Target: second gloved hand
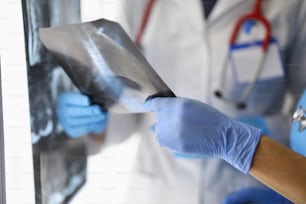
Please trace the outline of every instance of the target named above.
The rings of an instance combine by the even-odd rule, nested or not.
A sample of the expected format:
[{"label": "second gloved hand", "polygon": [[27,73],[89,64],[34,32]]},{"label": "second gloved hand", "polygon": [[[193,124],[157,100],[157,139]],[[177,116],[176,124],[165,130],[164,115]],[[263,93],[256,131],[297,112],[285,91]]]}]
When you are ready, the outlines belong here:
[{"label": "second gloved hand", "polygon": [[157,116],[157,122],[155,128],[156,133],[161,146],[169,148],[174,151],[191,155],[198,156],[218,157],[223,159],[231,164],[242,172],[247,173],[250,167],[256,147],[259,141],[261,134],[261,130],[232,119],[231,119],[217,110],[205,104],[198,101],[182,98],[173,98],[154,98],[149,100],[145,103],[145,107],[149,110],[155,112]]},{"label": "second gloved hand", "polygon": [[271,189],[264,187],[248,187],[250,188],[245,188],[231,193],[224,198],[223,204],[293,204],[291,201],[287,200],[287,199]]},{"label": "second gloved hand", "polygon": [[74,93],[68,92],[62,94],[58,97],[57,108],[57,115],[60,122],[68,136],[75,138],[84,135],[91,133],[97,134],[101,133],[105,130],[107,122],[108,116],[107,112],[103,111],[98,105],[92,105],[88,96],[78,93]]}]

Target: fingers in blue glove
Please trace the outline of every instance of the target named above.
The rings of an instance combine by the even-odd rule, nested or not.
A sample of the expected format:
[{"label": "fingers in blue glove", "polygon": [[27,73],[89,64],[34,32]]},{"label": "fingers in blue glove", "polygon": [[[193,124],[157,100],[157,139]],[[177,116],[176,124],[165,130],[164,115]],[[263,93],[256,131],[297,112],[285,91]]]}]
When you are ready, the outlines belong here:
[{"label": "fingers in blue glove", "polygon": [[[194,156],[189,154],[177,152],[173,152],[173,156],[176,158],[181,159],[197,159],[202,158],[204,157]],[[155,127],[156,129],[156,124],[152,125],[150,129],[152,132],[156,132]]]},{"label": "fingers in blue glove", "polygon": [[[164,97],[166,98],[155,98],[145,101],[144,106],[148,111],[151,111],[156,112],[166,110],[170,107],[176,104],[176,100],[171,100],[171,98],[170,98]],[[174,97],[173,99],[175,99]]]},{"label": "fingers in blue glove", "polygon": [[223,202],[223,204],[251,204],[249,203],[256,204],[293,204],[293,203],[282,196],[271,189],[264,187],[248,187],[250,188],[246,188],[233,192],[226,196]]},{"label": "fingers in blue glove", "polygon": [[79,117],[71,117],[65,118],[65,119],[69,126],[75,127],[80,126],[85,126],[97,123],[103,123],[107,118],[106,114],[102,114],[98,115],[89,116]]},{"label": "fingers in blue glove", "polygon": [[58,97],[57,112],[58,118],[68,136],[73,137],[78,137],[90,133],[97,133],[95,134],[101,133],[105,130],[108,117],[107,112],[103,111],[99,106],[95,105],[91,105],[90,100],[88,96],[77,93],[63,93]]},{"label": "fingers in blue glove", "polygon": [[79,93],[71,92],[67,92],[60,94],[58,98],[59,105],[69,105],[82,106],[86,106],[90,105],[90,100],[88,96]]},{"label": "fingers in blue glove", "polygon": [[[188,154],[184,153],[177,152],[173,152],[173,156],[176,158],[181,159],[202,159],[207,157],[203,156],[201,157]],[[156,124],[155,124],[153,125],[152,125],[150,129],[151,129],[151,131],[156,133]]]},{"label": "fingers in blue glove", "polygon": [[[205,140],[204,133],[209,132],[219,131],[218,129],[214,128],[209,124],[213,121],[209,117],[205,117],[205,113],[213,112],[217,113],[217,110],[197,101],[180,98],[168,98],[156,98],[146,101],[145,106],[147,110],[156,112],[157,118],[157,122],[155,126],[155,130],[158,137],[159,142],[162,147],[166,147],[171,149],[177,152],[185,153],[195,155],[200,152],[200,150],[204,146],[203,141]],[[211,149],[205,152],[210,155],[215,155],[218,148],[214,149],[216,150]],[[210,149],[208,146],[207,149]],[[198,112],[200,111],[204,113]],[[191,136],[188,138],[186,137]]]},{"label": "fingers in blue glove", "polygon": [[84,135],[91,133],[98,134],[102,133],[105,129],[105,127],[106,125],[99,123],[95,123],[97,124],[92,124],[85,126],[70,126],[65,128],[65,132],[72,138],[76,138],[81,136]]}]

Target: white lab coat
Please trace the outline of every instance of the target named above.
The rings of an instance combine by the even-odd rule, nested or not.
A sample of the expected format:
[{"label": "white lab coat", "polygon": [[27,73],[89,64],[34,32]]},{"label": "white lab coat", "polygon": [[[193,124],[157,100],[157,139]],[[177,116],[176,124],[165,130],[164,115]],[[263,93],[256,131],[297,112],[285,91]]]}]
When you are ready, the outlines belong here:
[{"label": "white lab coat", "polygon": [[[272,136],[284,142],[289,134],[289,119],[282,111],[285,93],[289,89],[294,96],[298,96],[303,90],[306,84],[306,22],[306,0],[263,0],[263,13],[270,21],[272,28],[272,35],[278,39],[286,75],[283,80],[273,80],[257,83],[248,101],[247,110],[238,110],[233,106],[218,99],[214,96],[214,91],[218,88],[221,75],[222,62],[226,56],[229,36],[238,17],[252,10],[255,0],[219,0],[206,22],[202,13],[202,6],[200,0],[158,0],[154,6],[142,39],[142,46],[144,54],[148,60],[177,96],[187,97],[203,101],[217,108],[223,112],[233,117],[248,115],[264,115]],[[198,159],[189,160],[176,158],[167,150],[160,148],[150,128],[154,121],[154,115],[147,114],[137,118],[129,116],[111,116],[108,137],[109,142],[127,137],[134,129],[141,134],[141,139],[135,173],[128,194],[130,200],[126,203],[157,204],[168,203],[166,204],[218,204],[230,192],[251,185],[260,185],[254,179],[241,173],[221,160],[217,159]],[[122,0],[123,6],[123,17],[119,20],[131,37],[135,38],[147,0]],[[234,84],[232,78],[227,78],[224,92],[230,91]]]}]

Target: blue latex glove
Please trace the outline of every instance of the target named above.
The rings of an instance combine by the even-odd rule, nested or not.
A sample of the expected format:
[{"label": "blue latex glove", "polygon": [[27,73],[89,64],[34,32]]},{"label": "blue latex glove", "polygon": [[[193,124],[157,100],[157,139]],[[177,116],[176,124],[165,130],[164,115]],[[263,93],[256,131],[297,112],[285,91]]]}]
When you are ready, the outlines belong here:
[{"label": "blue latex glove", "polygon": [[274,191],[268,188],[262,187],[254,188],[256,187],[252,187],[248,188],[245,188],[241,190],[232,193],[226,196],[223,202],[223,204],[293,204],[293,203]]},{"label": "blue latex glove", "polygon": [[106,127],[108,116],[107,112],[103,111],[98,105],[92,105],[88,96],[78,93],[74,93],[68,92],[62,94],[58,97],[57,106],[57,115],[59,120],[68,136],[75,138],[90,133],[98,134],[103,132]]},{"label": "blue latex glove", "polygon": [[186,159],[190,160],[199,159],[208,159],[210,158],[202,155],[201,156],[188,154],[184,153],[177,152],[173,152],[173,156],[176,158],[181,159]]},{"label": "blue latex glove", "polygon": [[262,130],[262,133],[268,136],[270,135],[269,127],[268,127],[267,123],[266,123],[264,118],[260,116],[246,116],[238,118],[239,121],[245,123],[249,125],[251,125]]},{"label": "blue latex glove", "polygon": [[242,172],[247,173],[250,167],[256,147],[261,136],[261,130],[235,120],[231,119],[212,107],[198,101],[188,99],[171,97],[173,98],[154,98],[146,101],[145,106],[147,110],[156,112],[157,118],[155,129],[159,142],[162,147],[166,147],[176,152],[184,153],[196,156],[218,157],[223,159],[231,164]]},{"label": "blue latex glove", "polygon": [[[173,152],[173,156],[176,158],[181,159],[199,159],[204,157],[202,157],[196,156],[188,154],[176,152]],[[152,125],[151,127],[151,131],[155,132],[153,133],[157,132],[155,130],[155,125]]]},{"label": "blue latex glove", "polygon": [[[269,128],[263,117],[255,115],[256,116],[246,116],[238,118],[239,121],[245,123],[249,125],[251,125],[262,130],[262,133],[266,135],[267,136],[271,135],[270,134]],[[174,153],[174,155],[176,158],[191,159],[195,159],[204,158],[202,157],[196,157],[186,154],[178,153]]]}]

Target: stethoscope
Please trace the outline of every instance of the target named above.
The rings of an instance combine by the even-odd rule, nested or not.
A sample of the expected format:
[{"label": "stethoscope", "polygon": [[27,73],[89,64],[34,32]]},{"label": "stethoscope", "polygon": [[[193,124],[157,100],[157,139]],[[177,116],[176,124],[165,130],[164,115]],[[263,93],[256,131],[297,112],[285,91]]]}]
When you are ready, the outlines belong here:
[{"label": "stethoscope", "polygon": [[215,92],[215,96],[227,102],[231,103],[237,107],[237,108],[242,109],[246,108],[247,104],[246,103],[247,99],[250,95],[261,72],[263,68],[263,64],[268,49],[271,36],[271,27],[269,21],[262,15],[261,10],[262,0],[256,0],[254,7],[252,12],[240,17],[234,27],[229,43],[229,48],[234,45],[236,39],[239,33],[241,27],[249,20],[253,21],[257,21],[262,23],[265,29],[266,33],[262,46],[262,55],[258,63],[257,69],[253,77],[244,89],[241,94],[237,99],[232,99],[225,96],[221,90],[222,90],[226,81],[226,70],[230,56],[229,55],[225,59],[223,63],[221,81],[220,79],[218,88]]},{"label": "stethoscope", "polygon": [[136,34],[134,41],[136,45],[140,47],[142,38],[150,16],[151,14],[151,12],[156,1],[154,0],[148,0],[148,1],[145,8],[143,16],[141,20],[140,26]]},{"label": "stethoscope", "polygon": [[[263,63],[268,49],[271,36],[271,27],[269,22],[264,16],[261,11],[262,0],[256,0],[255,4],[251,13],[245,15],[240,17],[236,23],[230,38],[229,44],[229,48],[234,44],[236,40],[240,30],[244,23],[250,20],[257,21],[262,23],[266,31],[266,35],[263,42],[262,46],[262,50],[263,54],[258,64],[258,68],[252,79],[248,84],[238,99],[231,99],[225,96],[221,90],[224,86],[225,81],[226,70],[228,62],[229,56],[227,56],[223,63],[221,81],[220,79],[218,88],[215,92],[215,96],[227,102],[234,104],[238,108],[246,108],[246,99],[250,96],[251,92],[254,87],[257,80],[258,79],[263,67]],[[149,17],[150,17],[152,9],[156,0],[148,0],[147,4],[145,8],[143,16],[141,20],[140,26],[134,40],[136,45],[140,46],[143,34],[147,25]]]}]

